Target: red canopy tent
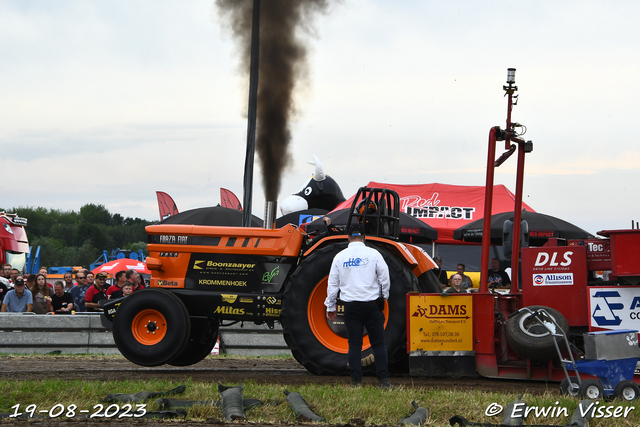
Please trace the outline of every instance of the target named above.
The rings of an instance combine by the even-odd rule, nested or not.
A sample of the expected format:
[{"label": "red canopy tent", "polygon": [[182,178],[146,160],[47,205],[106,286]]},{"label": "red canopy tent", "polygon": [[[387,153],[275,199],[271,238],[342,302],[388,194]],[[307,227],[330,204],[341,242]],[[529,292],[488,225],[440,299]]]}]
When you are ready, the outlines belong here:
[{"label": "red canopy tent", "polygon": [[[386,188],[396,191],[400,198],[400,210],[413,216],[423,221],[438,231],[437,243],[444,244],[461,244],[461,241],[452,239],[454,230],[473,221],[483,217],[485,186],[472,186],[450,185],[437,183],[427,184],[403,185],[374,182],[368,182],[367,187]],[[503,185],[495,185],[494,189],[492,214],[513,211],[515,195]],[[333,210],[343,209],[350,207],[354,196],[339,205]],[[531,212],[536,212],[530,207],[523,202],[523,208]]]}]

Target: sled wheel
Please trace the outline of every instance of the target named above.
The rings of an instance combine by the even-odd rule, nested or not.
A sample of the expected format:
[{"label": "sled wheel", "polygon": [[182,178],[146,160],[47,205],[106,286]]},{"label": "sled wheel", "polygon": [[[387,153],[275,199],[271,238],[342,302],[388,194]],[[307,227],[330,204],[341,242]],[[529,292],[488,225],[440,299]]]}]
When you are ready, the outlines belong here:
[{"label": "sled wheel", "polygon": [[579,389],[579,393],[581,397],[593,400],[602,399],[604,396],[604,389],[600,381],[595,379],[587,379],[582,382]]},{"label": "sled wheel", "polygon": [[143,289],[132,294],[122,301],[113,322],[113,334],[114,340],[120,352],[131,362],[144,366],[158,366],[166,363],[178,355],[188,341],[190,330],[190,322],[187,310],[179,298],[167,291],[159,289]]},{"label": "sled wheel", "polygon": [[186,345],[180,353],[167,363],[170,365],[177,366],[188,366],[199,362],[209,355],[216,344],[219,331],[219,324],[217,319],[195,318],[191,318],[191,333]]},{"label": "sled wheel", "polygon": [[579,385],[577,377],[570,377],[562,380],[560,387],[561,394],[570,396],[575,397],[579,397]]},{"label": "sled wheel", "polygon": [[[302,262],[293,275],[284,294],[282,307],[282,321],[284,337],[294,356],[306,369],[313,373],[323,375],[348,375],[348,342],[345,327],[339,311],[337,320],[331,323],[326,319],[324,302],[326,295],[328,276],[334,256],[346,247],[347,243],[340,243],[319,249]],[[391,282],[390,296],[385,306],[385,340],[388,353],[390,370],[407,357],[406,348],[406,294],[417,286],[415,276],[402,264],[400,260],[381,247],[376,247],[388,264]],[[363,339],[363,349],[362,353],[363,373],[375,372],[373,354],[367,334]]]},{"label": "sled wheel", "polygon": [[[558,357],[557,351],[554,342],[554,338],[544,326],[531,313],[526,310],[522,310],[508,321],[506,334],[509,345],[517,354],[533,361],[545,361],[551,358]],[[560,326],[567,336],[569,335],[569,326],[567,320],[561,313],[554,309],[543,306],[531,306],[527,308],[533,311],[540,309],[544,309],[555,321]],[[558,343],[561,350],[565,348],[564,341],[558,338]],[[552,325],[554,324],[549,320],[545,323]]]},{"label": "sled wheel", "polygon": [[628,380],[623,380],[616,385],[614,389],[614,396],[619,398],[623,400],[630,401],[637,399],[640,395],[640,388],[637,384],[632,381]]}]

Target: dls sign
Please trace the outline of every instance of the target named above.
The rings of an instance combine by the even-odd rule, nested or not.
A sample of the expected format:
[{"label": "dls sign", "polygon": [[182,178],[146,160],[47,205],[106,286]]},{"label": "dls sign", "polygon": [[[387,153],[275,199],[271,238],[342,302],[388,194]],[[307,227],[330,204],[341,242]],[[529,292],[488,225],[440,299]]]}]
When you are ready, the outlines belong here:
[{"label": "dls sign", "polygon": [[523,306],[541,305],[553,308],[561,312],[567,319],[570,326],[585,325],[588,318],[586,287],[587,278],[586,251],[586,246],[554,246],[550,247],[531,247],[522,249],[522,278]]},{"label": "dls sign", "polygon": [[572,264],[571,256],[573,255],[573,251],[568,251],[563,253],[561,260],[558,260],[558,251],[548,252],[541,251],[539,252],[535,262],[535,267],[556,267],[560,266],[563,267],[567,267]]}]

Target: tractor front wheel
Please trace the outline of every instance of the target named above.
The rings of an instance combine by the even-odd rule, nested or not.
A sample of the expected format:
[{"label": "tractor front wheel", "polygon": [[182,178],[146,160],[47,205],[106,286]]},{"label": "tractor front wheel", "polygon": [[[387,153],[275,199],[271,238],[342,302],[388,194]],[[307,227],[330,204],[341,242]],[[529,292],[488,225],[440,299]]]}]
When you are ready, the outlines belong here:
[{"label": "tractor front wheel", "polygon": [[179,298],[166,290],[156,289],[145,289],[135,292],[123,300],[114,318],[112,331],[115,342],[120,352],[131,362],[144,366],[158,366],[168,362],[178,355],[186,344],[190,334],[190,322],[188,313],[186,308]]}]

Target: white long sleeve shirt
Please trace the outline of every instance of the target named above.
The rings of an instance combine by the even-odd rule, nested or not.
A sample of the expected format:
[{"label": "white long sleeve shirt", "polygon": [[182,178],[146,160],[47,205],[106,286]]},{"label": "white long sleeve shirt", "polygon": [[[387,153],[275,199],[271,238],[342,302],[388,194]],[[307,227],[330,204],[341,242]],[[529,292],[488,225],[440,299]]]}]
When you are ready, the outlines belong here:
[{"label": "white long sleeve shirt", "polygon": [[389,294],[390,282],[388,267],[381,254],[373,248],[368,247],[362,242],[351,242],[348,247],[335,256],[332,264],[328,281],[327,297],[324,303],[328,311],[335,311],[338,291],[340,291],[340,299],[345,302],[352,302],[356,301],[363,302],[377,300],[380,296],[381,287],[384,299],[388,299]]}]

